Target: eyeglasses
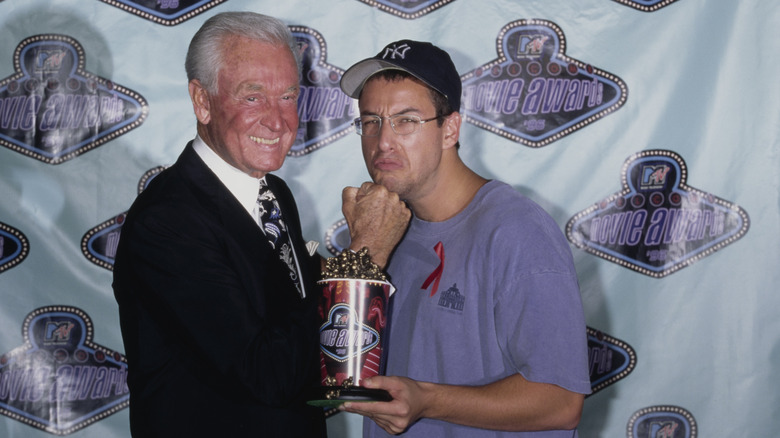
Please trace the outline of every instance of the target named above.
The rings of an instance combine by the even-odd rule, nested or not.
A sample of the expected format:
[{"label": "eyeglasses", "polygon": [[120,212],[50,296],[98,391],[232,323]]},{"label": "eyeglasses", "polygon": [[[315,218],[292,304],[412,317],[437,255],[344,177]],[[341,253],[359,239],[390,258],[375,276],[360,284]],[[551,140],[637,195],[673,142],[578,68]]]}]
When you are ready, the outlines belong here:
[{"label": "eyeglasses", "polygon": [[441,118],[442,116],[438,116],[427,119],[421,119],[421,117],[414,115],[399,114],[391,116],[385,117],[373,115],[360,116],[353,121],[357,134],[366,137],[375,137],[379,135],[384,119],[388,119],[394,133],[398,135],[408,135],[419,131],[421,125],[427,122]]}]

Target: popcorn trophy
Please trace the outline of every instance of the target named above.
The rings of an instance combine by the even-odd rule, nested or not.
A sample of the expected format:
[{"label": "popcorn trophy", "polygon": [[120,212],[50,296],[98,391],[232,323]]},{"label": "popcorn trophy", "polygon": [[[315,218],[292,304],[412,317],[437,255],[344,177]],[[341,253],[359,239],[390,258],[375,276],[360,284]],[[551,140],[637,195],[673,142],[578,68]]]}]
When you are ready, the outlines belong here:
[{"label": "popcorn trophy", "polygon": [[321,383],[307,403],[314,406],[335,407],[347,401],[389,401],[393,399],[386,390],[365,388],[360,386],[362,380],[379,374],[382,364],[383,343],[387,321],[387,306],[394,289],[379,268],[369,260],[367,248],[356,253],[346,249],[337,257],[327,259],[323,279],[317,283],[323,288],[319,310],[322,321],[320,329],[320,347]]}]

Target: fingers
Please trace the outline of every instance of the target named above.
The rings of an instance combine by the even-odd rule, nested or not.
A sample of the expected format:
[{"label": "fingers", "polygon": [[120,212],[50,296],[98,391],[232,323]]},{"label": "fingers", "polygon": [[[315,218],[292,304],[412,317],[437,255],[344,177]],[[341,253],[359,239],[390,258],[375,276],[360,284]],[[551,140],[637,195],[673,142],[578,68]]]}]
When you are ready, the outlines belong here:
[{"label": "fingers", "polygon": [[348,402],[339,407],[340,410],[364,416],[371,419],[379,426],[391,434],[397,434],[403,432],[409,424],[405,417],[399,414],[401,407],[397,406],[398,402]]},{"label": "fingers", "polygon": [[357,194],[359,189],[355,187],[348,186],[343,189],[342,194],[342,212],[349,223],[353,215],[355,207]]},{"label": "fingers", "polygon": [[371,419],[380,427],[389,433],[395,435],[403,432],[411,424],[408,417],[403,414],[405,407],[400,401],[392,401],[390,402],[347,402],[338,409],[348,412],[364,416]]},{"label": "fingers", "polygon": [[368,182],[364,182],[358,190],[356,197],[358,201],[365,196],[371,193],[372,189],[375,187],[383,187],[381,186],[377,186],[376,184],[366,181]]},{"label": "fingers", "polygon": [[355,187],[347,186],[342,191],[342,201],[344,205],[348,203],[354,204],[359,189]]},{"label": "fingers", "polygon": [[367,181],[361,184],[360,188],[352,187],[345,187],[342,192],[342,201],[344,202],[348,199],[358,203],[362,200],[368,197],[383,199],[388,203],[402,203],[399,197],[396,193],[390,191],[384,186]]},{"label": "fingers", "polygon": [[342,194],[342,199],[348,199],[346,198],[354,199],[359,189],[355,187],[349,186],[348,186],[343,189]]},{"label": "fingers", "polygon": [[386,265],[387,261],[395,246],[403,235],[411,217],[411,212],[397,194],[389,191],[386,187],[369,182],[364,182],[359,188],[349,187],[345,188],[342,193],[342,211],[347,221],[351,237],[350,249],[358,251],[364,247],[368,248],[372,261],[382,268]]},{"label": "fingers", "polygon": [[414,406],[411,392],[414,382],[409,379],[390,376],[376,376],[362,381],[360,385],[370,388],[379,388],[387,390],[392,395],[393,400],[389,402],[349,402],[342,405],[341,410],[365,416],[371,419],[380,427],[391,434],[400,434],[420,418],[420,411]]},{"label": "fingers", "polygon": [[384,197],[391,193],[385,187],[371,182],[365,181],[360,187],[357,191],[356,196],[356,201],[359,202],[366,197],[372,195],[382,197]]}]

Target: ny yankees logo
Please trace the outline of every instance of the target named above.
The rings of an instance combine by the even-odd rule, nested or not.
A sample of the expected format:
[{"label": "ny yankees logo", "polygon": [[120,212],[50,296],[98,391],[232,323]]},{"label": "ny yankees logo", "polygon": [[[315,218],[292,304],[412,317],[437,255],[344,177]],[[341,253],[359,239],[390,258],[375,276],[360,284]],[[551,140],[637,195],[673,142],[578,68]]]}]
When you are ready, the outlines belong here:
[{"label": "ny yankees logo", "polygon": [[402,59],[405,59],[405,54],[410,48],[405,42],[402,46],[397,46],[394,44],[392,48],[388,47],[385,48],[385,52],[383,55],[383,59],[387,59],[389,55],[390,59],[396,59],[396,55],[397,56]]}]

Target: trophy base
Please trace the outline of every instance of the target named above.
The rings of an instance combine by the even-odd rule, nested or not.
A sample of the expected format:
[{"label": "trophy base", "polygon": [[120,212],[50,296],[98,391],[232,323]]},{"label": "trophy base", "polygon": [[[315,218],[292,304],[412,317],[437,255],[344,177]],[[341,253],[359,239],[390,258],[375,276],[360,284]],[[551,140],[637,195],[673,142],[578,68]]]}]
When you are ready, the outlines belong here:
[{"label": "trophy base", "polygon": [[357,386],[353,386],[346,388],[342,386],[324,386],[315,389],[307,402],[309,405],[321,407],[337,407],[344,403],[349,401],[364,402],[385,402],[392,401],[392,398],[386,390],[365,388]]}]

